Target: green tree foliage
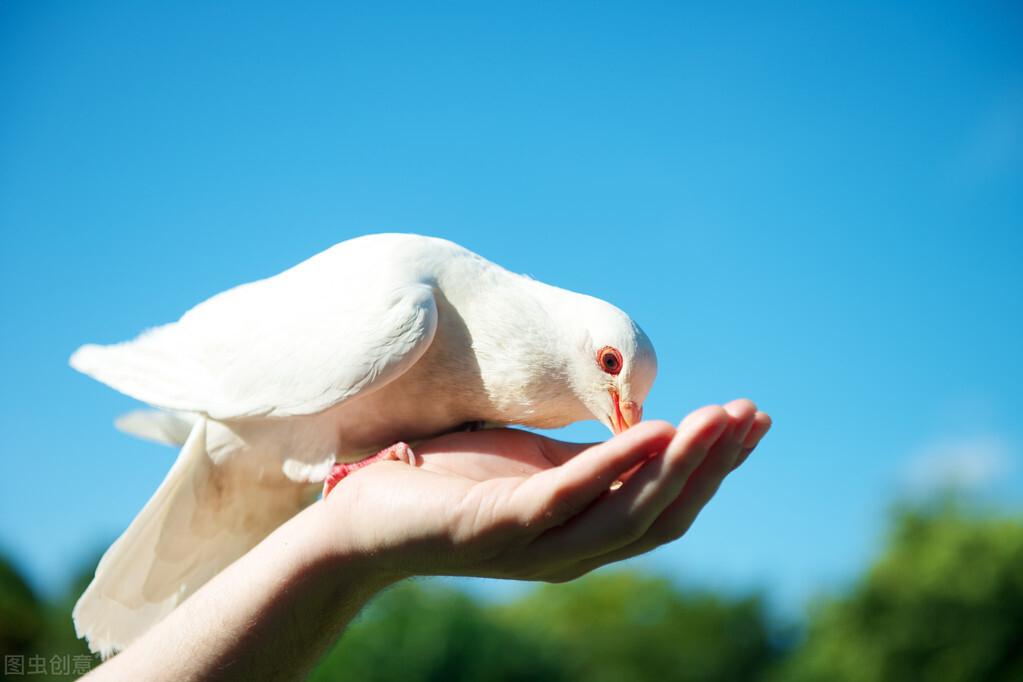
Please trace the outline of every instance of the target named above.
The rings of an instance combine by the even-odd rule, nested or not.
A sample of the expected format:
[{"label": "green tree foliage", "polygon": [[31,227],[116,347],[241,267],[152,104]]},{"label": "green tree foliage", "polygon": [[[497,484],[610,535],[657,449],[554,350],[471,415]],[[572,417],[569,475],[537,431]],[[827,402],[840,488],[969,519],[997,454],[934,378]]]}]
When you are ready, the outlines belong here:
[{"label": "green tree foliage", "polygon": [[349,629],[340,642],[321,662],[309,679],[316,681],[347,679],[364,682],[401,680],[409,681],[451,682],[461,680],[513,681],[569,679],[555,647],[528,628],[516,628],[502,622],[488,609],[461,593],[434,585],[426,588],[412,582],[394,587],[376,600]]},{"label": "green tree foliage", "polygon": [[567,585],[546,585],[505,609],[507,619],[519,628],[529,630],[554,643],[574,679],[592,682],[629,680],[676,681],[756,680],[778,653],[770,645],[767,619],[760,598],[735,599],[709,593],[682,590],[667,580],[630,572],[598,573]]},{"label": "green tree foliage", "polygon": [[25,654],[31,652],[32,646],[45,631],[45,623],[44,608],[30,587],[13,565],[6,558],[0,557],[0,654]]},{"label": "green tree foliage", "polygon": [[[62,594],[49,601],[38,601],[25,581],[9,562],[0,557],[0,663],[5,664],[5,656],[20,656],[26,664],[29,657],[40,657],[44,660],[42,673],[28,675],[28,666],[23,667],[25,678],[41,682],[72,679],[79,676],[70,672],[74,657],[89,657],[88,667],[98,666],[99,661],[89,651],[85,643],[76,637],[71,617],[71,612],[75,602],[94,574],[95,561],[89,563]],[[68,671],[54,666],[51,660],[55,656],[62,660]],[[20,679],[22,675],[14,675],[9,679]]]},{"label": "green tree foliage", "polygon": [[99,557],[86,562],[71,581],[67,588],[46,604],[44,611],[46,622],[45,630],[35,643],[38,651],[74,656],[79,655],[88,655],[94,658],[93,665],[98,665],[99,659],[93,656],[85,642],[77,637],[71,616],[72,611],[76,602],[94,576]]},{"label": "green tree foliage", "polygon": [[708,594],[687,594],[664,580],[628,573],[597,574],[569,585],[545,586],[508,605],[482,605],[461,593],[433,586],[425,588],[414,583],[398,586],[376,600],[314,672],[311,680],[416,680],[444,682],[463,680],[590,680],[595,681],[754,680],[772,657],[763,609],[757,599],[732,600]]},{"label": "green tree foliage", "polygon": [[779,674],[779,679],[800,682],[821,680],[857,682],[930,680],[948,682],[1023,680],[1023,520],[970,514],[955,504],[945,503],[929,509],[904,509],[899,511],[886,550],[847,596],[822,602],[811,612],[806,639]]}]

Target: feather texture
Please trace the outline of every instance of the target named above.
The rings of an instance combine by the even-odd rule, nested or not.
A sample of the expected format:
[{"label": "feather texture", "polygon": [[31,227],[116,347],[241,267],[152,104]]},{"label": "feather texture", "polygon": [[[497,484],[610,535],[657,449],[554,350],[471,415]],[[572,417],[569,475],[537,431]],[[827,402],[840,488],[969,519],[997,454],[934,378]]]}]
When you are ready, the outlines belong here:
[{"label": "feather texture", "polygon": [[[623,312],[609,304],[516,275],[449,241],[413,235],[373,235],[343,242],[274,277],[235,287],[196,306],[176,322],[149,330],[132,341],[107,346],[85,345],[70,358],[74,368],[161,410],[128,414],[117,426],[142,437],[183,446],[177,460],[152,499],[102,558],[95,577],[73,611],[77,633],[104,656],[127,645],[217,572],[244,553],[305,504],[336,461],[352,461],[400,440],[412,442],[447,432],[467,422],[555,427],[595,417],[609,424],[609,389],[642,402],[657,367],[650,342]],[[594,363],[594,344],[619,346],[627,360],[615,384]]]},{"label": "feather texture", "polygon": [[282,476],[262,479],[244,460],[215,466],[206,452],[207,421],[199,418],[194,425],[181,453],[155,494],[99,562],[94,578],[72,611],[78,637],[88,636],[90,648],[106,658],[159,620],[216,573],[232,562],[300,509],[317,489],[297,486]]}]

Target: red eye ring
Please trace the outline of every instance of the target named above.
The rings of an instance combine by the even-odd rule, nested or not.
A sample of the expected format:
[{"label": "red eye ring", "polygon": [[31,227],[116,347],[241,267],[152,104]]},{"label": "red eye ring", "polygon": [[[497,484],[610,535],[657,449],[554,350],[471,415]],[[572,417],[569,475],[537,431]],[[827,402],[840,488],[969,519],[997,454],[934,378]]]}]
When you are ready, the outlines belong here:
[{"label": "red eye ring", "polygon": [[598,365],[604,372],[613,376],[618,375],[621,371],[623,364],[622,354],[616,349],[609,346],[605,346],[598,351],[596,359]]}]

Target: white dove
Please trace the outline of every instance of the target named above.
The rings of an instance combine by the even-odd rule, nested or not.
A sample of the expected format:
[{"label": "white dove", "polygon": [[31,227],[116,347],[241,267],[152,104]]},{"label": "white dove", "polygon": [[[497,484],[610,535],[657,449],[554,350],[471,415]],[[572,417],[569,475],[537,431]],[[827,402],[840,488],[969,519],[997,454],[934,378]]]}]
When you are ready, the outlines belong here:
[{"label": "white dove", "polygon": [[[475,423],[552,428],[595,417],[616,433],[641,420],[643,402],[656,374],[656,357],[648,337],[624,312],[604,301],[516,275],[451,242],[417,235],[379,234],[345,241],[275,276],[229,289],[194,307],[174,323],[150,329],[132,341],[108,346],[85,345],[71,356],[72,367],[163,411],[129,415],[117,424],[134,434],[184,446],[154,496],[102,557],[93,580],[74,607],[75,632],[105,657],[125,647],[223,568],[230,564],[314,498],[316,485],[346,470],[339,462],[354,462],[399,441],[415,442]],[[412,456],[403,443],[385,456]]]}]

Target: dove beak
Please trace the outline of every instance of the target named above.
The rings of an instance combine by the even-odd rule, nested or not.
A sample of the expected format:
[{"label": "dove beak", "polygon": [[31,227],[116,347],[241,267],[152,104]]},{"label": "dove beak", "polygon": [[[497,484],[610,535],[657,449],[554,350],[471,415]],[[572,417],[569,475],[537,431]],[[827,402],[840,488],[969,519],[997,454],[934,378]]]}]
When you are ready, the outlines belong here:
[{"label": "dove beak", "polygon": [[612,419],[612,429],[615,435],[620,433],[642,420],[642,406],[632,401],[621,401],[618,392],[613,389],[609,391],[613,402],[615,413]]}]

